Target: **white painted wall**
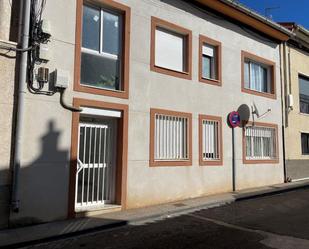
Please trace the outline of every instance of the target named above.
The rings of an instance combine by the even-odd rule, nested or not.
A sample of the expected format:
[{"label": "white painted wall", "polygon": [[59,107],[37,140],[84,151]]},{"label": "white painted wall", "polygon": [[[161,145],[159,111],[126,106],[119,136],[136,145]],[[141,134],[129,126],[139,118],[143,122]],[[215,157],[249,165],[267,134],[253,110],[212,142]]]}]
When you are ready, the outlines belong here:
[{"label": "white painted wall", "polygon": [[[236,128],[236,166],[237,189],[255,187],[283,182],[282,146],[281,135],[281,109],[279,59],[279,45],[260,41],[239,27],[226,21],[202,13],[179,1],[167,1],[175,3],[177,7],[158,0],[116,0],[131,7],[130,95],[128,100],[83,93],[73,92],[75,25],[76,4],[74,0],[54,0],[47,3],[44,15],[51,21],[52,36],[50,47],[52,58],[48,65],[51,70],[58,68],[70,71],[71,83],[66,98],[70,104],[73,96],[108,102],[129,104],[129,124],[127,202],[129,208],[161,203],[175,200],[228,191],[232,190],[231,157],[231,131],[225,123],[226,116],[230,111],[235,110],[242,104],[250,104],[254,101],[262,112],[270,107],[273,111],[261,121],[279,124],[279,165],[242,165],[242,129]],[[26,102],[26,116],[23,161],[21,180],[21,210],[19,214],[13,214],[12,221],[19,223],[39,222],[67,218],[68,195],[69,157],[71,141],[71,113],[60,106],[58,93],[54,97],[36,96],[27,93]],[[186,167],[149,167],[149,133],[150,108],[159,108],[193,113],[193,165]],[[193,73],[192,80],[180,79],[150,71],[150,40],[151,16],[155,16],[193,31]],[[246,94],[241,92],[241,49],[276,62],[277,100]],[[204,114],[221,116],[223,121],[223,166],[199,167],[198,162],[198,114]],[[222,42],[222,87],[198,83],[198,41],[199,33]]]}]

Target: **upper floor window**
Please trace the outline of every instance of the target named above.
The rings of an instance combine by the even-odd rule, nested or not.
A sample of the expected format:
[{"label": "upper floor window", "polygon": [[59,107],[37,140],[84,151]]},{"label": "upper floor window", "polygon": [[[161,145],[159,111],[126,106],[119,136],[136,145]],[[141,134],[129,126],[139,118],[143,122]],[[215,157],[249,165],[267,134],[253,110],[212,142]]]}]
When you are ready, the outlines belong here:
[{"label": "upper floor window", "polygon": [[221,85],[221,43],[204,36],[200,35],[200,77],[199,77],[201,82],[207,83],[215,85]]},{"label": "upper floor window", "polygon": [[101,4],[95,4],[81,0],[77,0],[77,16],[81,16],[81,20],[77,22],[76,35],[76,62],[74,90],[117,97],[128,98],[129,60],[129,38],[130,16],[130,9],[126,6],[111,0],[107,1],[103,0]]},{"label": "upper floor window", "polygon": [[152,27],[151,50],[151,69],[154,71],[170,75],[188,79],[191,79],[191,63],[192,59],[191,50],[191,42],[192,36],[191,31],[154,17],[152,17]]},{"label": "upper floor window", "polygon": [[242,88],[244,92],[255,94],[268,97],[275,98],[275,76],[274,69],[275,71],[274,63],[246,52],[242,52],[243,69],[242,78]]},{"label": "upper floor window", "polygon": [[105,88],[115,90],[121,90],[121,76],[120,72],[121,68],[121,51],[122,49],[121,42],[122,17],[117,13],[106,9],[93,7],[84,4],[83,9],[83,22],[82,43],[81,66],[81,84],[99,88]]},{"label": "upper floor window", "polygon": [[305,77],[306,76],[299,75],[299,94],[300,108],[300,112],[303,113],[309,114],[309,78]]},{"label": "upper floor window", "polygon": [[202,72],[202,77],[206,79],[216,79],[217,77],[217,69],[216,62],[217,52],[215,47],[211,45],[205,44],[203,45],[202,62],[203,60]]}]

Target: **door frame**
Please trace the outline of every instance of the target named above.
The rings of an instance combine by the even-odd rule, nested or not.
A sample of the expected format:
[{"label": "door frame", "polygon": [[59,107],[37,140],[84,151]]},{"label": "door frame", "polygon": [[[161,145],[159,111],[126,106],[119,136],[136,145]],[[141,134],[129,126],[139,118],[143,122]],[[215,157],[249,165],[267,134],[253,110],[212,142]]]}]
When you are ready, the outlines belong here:
[{"label": "door frame", "polygon": [[[122,116],[118,119],[117,138],[117,143],[116,174],[116,204],[121,205],[121,209],[126,209],[127,183],[127,176],[128,142],[128,105],[112,103],[100,101],[78,98],[73,98],[73,106],[77,108],[82,107],[98,108],[110,110],[116,110],[122,112]],[[68,218],[73,218],[76,216],[75,207],[76,179],[77,163],[79,124],[80,116],[80,112],[73,112],[72,115],[71,143],[69,178],[68,209]]]}]

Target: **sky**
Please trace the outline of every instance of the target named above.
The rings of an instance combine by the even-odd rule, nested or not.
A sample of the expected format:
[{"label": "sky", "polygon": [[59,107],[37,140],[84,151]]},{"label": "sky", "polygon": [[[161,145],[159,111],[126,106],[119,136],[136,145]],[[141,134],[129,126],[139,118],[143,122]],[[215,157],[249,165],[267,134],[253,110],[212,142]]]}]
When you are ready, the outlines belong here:
[{"label": "sky", "polygon": [[309,29],[309,0],[239,0],[237,1],[261,14],[265,17],[265,8],[275,8],[273,9],[266,10],[267,14],[267,17],[272,17],[271,19],[276,22],[295,22],[301,25],[307,29]]}]

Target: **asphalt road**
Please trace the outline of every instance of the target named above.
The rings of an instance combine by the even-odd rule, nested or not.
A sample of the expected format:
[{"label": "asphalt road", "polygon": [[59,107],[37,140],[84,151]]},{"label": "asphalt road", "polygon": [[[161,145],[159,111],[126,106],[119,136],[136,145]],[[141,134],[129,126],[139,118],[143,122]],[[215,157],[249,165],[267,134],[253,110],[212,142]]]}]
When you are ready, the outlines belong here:
[{"label": "asphalt road", "polygon": [[89,249],[177,249],[193,248],[198,249],[265,249],[269,248],[288,249],[309,249],[309,189],[303,189],[277,195],[241,201],[224,206],[200,211],[166,219],[147,223],[127,226],[80,236],[27,247],[28,248],[61,249],[63,248],[74,249],[82,248]]}]

